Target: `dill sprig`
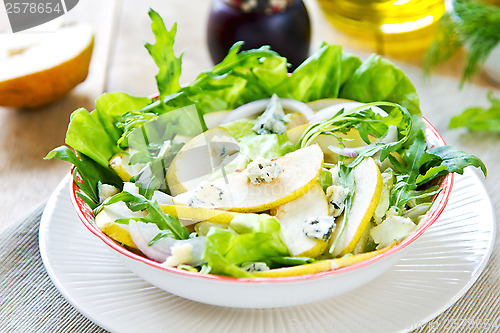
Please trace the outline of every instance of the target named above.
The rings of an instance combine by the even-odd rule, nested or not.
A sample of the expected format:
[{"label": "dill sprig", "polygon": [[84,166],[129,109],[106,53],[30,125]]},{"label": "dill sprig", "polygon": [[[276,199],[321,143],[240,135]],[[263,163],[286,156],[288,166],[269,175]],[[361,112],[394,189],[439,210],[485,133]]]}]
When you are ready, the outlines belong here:
[{"label": "dill sprig", "polygon": [[466,66],[463,72],[461,83],[461,87],[467,81],[471,81],[478,72],[494,47],[500,43],[500,7],[480,1],[468,0],[453,0],[453,10],[447,13],[440,19],[435,37],[425,56],[424,63],[424,68],[426,75],[440,63],[449,59],[460,50],[463,46],[467,46],[467,51]]}]

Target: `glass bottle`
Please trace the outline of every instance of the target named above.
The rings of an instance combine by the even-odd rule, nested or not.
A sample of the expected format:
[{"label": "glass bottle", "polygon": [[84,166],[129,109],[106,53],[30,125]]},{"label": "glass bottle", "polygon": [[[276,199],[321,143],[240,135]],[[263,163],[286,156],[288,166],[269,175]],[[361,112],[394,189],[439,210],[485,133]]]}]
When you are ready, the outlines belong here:
[{"label": "glass bottle", "polygon": [[385,55],[401,58],[420,58],[426,50],[432,41],[437,23],[446,10],[445,5],[445,0],[317,0],[320,7],[327,18],[334,26],[348,35],[349,37],[346,43]]},{"label": "glass bottle", "polygon": [[236,41],[245,41],[242,50],[257,48],[268,44],[272,50],[287,58],[288,62],[293,66],[289,69],[295,69],[309,54],[311,31],[309,16],[306,8],[302,0],[213,0],[209,16],[207,30],[207,37],[209,52],[213,62],[218,63],[226,56],[227,52]]}]

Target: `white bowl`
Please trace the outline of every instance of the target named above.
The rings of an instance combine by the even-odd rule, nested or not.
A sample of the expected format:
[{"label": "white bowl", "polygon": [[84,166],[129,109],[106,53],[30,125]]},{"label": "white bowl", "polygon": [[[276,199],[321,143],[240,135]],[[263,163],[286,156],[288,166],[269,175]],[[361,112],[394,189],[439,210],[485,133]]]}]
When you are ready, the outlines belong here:
[{"label": "white bowl", "polygon": [[[367,260],[348,266],[329,271],[297,276],[270,278],[237,278],[197,273],[165,267],[159,263],[139,255],[126,249],[104,234],[94,223],[94,218],[92,211],[82,199],[77,195],[78,187],[74,182],[70,182],[70,197],[79,217],[86,227],[110,248],[111,252],[119,258],[129,269],[140,277],[161,289],[171,293],[191,300],[214,305],[241,308],[270,308],[294,306],[321,300],[339,295],[361,286],[381,275],[399,261],[406,252],[411,250],[411,244],[418,239],[429,226],[436,221],[444,209],[451,191],[453,180],[453,174],[449,174],[442,179],[441,189],[425,219],[419,224],[418,228],[399,244],[380,254]],[[429,146],[440,146],[445,144],[443,139],[435,129],[426,121],[427,129],[426,135]]]}]

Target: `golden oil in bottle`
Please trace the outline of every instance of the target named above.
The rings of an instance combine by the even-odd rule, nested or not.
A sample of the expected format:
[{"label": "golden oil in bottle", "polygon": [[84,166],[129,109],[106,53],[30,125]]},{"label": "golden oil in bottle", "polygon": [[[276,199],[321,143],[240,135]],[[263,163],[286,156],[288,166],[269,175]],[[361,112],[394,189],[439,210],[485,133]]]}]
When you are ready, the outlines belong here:
[{"label": "golden oil in bottle", "polygon": [[420,58],[432,42],[437,23],[446,10],[444,0],[317,0],[324,14],[335,27],[349,36],[347,41],[354,46],[358,47],[384,55],[400,58]]}]

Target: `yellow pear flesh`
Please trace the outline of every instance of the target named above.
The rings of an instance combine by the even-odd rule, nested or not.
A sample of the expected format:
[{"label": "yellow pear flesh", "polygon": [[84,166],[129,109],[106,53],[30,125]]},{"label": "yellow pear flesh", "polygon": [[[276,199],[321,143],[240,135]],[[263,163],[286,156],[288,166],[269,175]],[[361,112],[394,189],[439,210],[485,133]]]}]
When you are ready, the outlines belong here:
[{"label": "yellow pear flesh", "polygon": [[306,219],[313,217],[324,217],[329,215],[328,202],[320,184],[316,182],[310,190],[302,196],[281,206],[276,207],[276,217],[280,223],[281,227],[281,236],[284,242],[293,256],[315,258],[324,252],[328,244],[327,241],[311,238],[305,235],[303,231]]},{"label": "yellow pear flesh", "polygon": [[186,225],[203,221],[210,222],[227,225],[231,222],[238,213],[221,210],[214,209],[200,208],[189,207],[180,205],[170,205],[160,204],[160,207],[164,213],[183,220],[191,221],[192,223],[182,221],[184,225]]},{"label": "yellow pear flesh", "polygon": [[273,269],[266,271],[253,272],[255,277],[283,277],[310,274],[333,270],[367,260],[376,256],[386,251],[395,245],[397,243],[394,243],[387,247],[379,250],[355,255],[351,255],[336,259],[321,260],[313,263],[296,266]]},{"label": "yellow pear flesh", "polygon": [[204,120],[206,125],[209,129],[213,128],[221,124],[230,111],[228,110],[220,110],[222,111],[217,111],[208,113],[203,115]]},{"label": "yellow pear flesh", "polygon": [[198,135],[186,143],[177,154],[169,166],[166,177],[167,182],[172,195],[177,195],[196,188],[202,181],[207,179],[210,173],[218,167],[222,161],[211,145],[211,143],[218,142],[225,142],[236,145],[235,139],[222,127],[215,127],[207,131]]},{"label": "yellow pear flesh", "polygon": [[[61,28],[54,32],[33,34],[29,39],[21,43],[11,34],[0,35],[0,105],[21,108],[34,108],[53,103],[65,95],[78,84],[86,79],[94,43],[92,28],[86,24],[77,24]],[[1,61],[2,53],[6,59]]]},{"label": "yellow pear flesh", "polygon": [[144,164],[139,164],[129,165],[130,157],[129,152],[121,152],[116,154],[110,159],[109,164],[110,168],[114,170],[119,177],[125,182],[129,182],[131,177],[137,175],[141,170],[144,166]]},{"label": "yellow pear flesh", "polygon": [[99,229],[105,234],[119,243],[123,244],[131,248],[137,249],[128,230],[127,225],[120,224],[115,222],[118,219],[139,217],[143,217],[148,214],[142,211],[134,212],[130,211],[124,202],[119,202],[110,205],[104,206],[102,210],[95,216],[94,222]]},{"label": "yellow pear flesh", "polygon": [[347,216],[347,222],[344,227],[344,222],[345,214],[341,215],[337,220],[337,224],[333,235],[331,239],[335,241],[338,238],[332,254],[336,257],[351,253],[355,248],[370,222],[379,201],[382,188],[382,179],[379,168],[373,158],[366,158],[358,165],[353,170],[356,187],[351,207]]},{"label": "yellow pear flesh", "polygon": [[[313,145],[287,154],[274,160],[284,167],[284,171],[275,179],[269,183],[252,184],[249,180],[246,170],[227,175],[227,177],[218,179],[211,183],[223,193],[223,200],[220,202],[207,202],[207,207],[201,208],[217,208],[239,212],[260,212],[273,208],[291,201],[301,196],[313,187],[323,164],[323,154],[318,145]],[[186,204],[197,193],[194,191],[190,191],[177,196],[173,199],[175,204]]]}]

